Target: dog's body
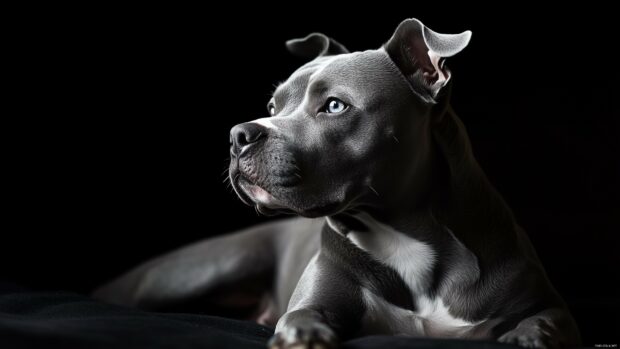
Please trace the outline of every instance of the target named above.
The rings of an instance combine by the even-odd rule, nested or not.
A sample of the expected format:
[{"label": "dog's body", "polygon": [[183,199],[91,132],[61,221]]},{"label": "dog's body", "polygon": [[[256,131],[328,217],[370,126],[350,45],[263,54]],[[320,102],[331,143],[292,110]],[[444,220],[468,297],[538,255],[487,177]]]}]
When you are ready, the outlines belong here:
[{"label": "dog's body", "polygon": [[432,32],[415,19],[403,22],[388,43],[379,50],[350,53],[340,44],[318,33],[286,44],[296,54],[317,57],[297,71],[277,89],[269,108],[272,116],[236,126],[231,132],[231,181],[241,199],[263,213],[291,212],[308,217],[282,220],[201,242],[143,264],[95,293],[108,301],[154,309],[178,308],[188,303],[223,307],[245,305],[254,309],[253,318],[265,324],[278,324],[271,345],[278,348],[335,345],[336,339],[367,334],[398,334],[468,338],[496,338],[501,341],[539,347],[579,344],[579,334],[564,304],[547,279],[533,248],[499,194],[493,189],[472,154],[466,131],[448,104],[450,72],[443,64],[444,58],[456,54],[468,44],[470,32],[449,36]]}]

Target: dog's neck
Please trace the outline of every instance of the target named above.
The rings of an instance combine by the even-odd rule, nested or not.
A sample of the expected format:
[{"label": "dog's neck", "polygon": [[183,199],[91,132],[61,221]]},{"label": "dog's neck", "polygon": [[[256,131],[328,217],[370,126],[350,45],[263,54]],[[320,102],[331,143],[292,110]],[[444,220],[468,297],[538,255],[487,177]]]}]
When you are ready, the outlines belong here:
[{"label": "dog's neck", "polygon": [[[435,210],[435,215],[440,222],[451,229],[460,240],[476,252],[483,251],[484,258],[494,258],[502,254],[510,253],[517,244],[517,227],[512,212],[501,196],[491,184],[473,155],[471,144],[464,126],[450,106],[433,130],[434,137],[440,153],[448,167],[449,175],[449,191],[447,196]],[[503,238],[486,238],[491,235],[501,235]]]},{"label": "dog's neck", "polygon": [[[430,155],[424,164],[428,170],[420,188],[420,178],[416,177],[409,189],[402,191],[397,199],[397,205],[390,205],[369,207],[364,213],[370,214],[376,220],[408,235],[427,241],[438,241],[445,237],[448,229],[482,260],[498,257],[502,254],[510,253],[516,244],[516,225],[511,211],[502,198],[489,181],[473,155],[471,145],[464,126],[451,108],[447,106],[435,124],[431,126],[433,141],[433,146]],[[360,229],[352,220],[340,216],[331,219],[331,224],[339,224],[341,231]],[[490,235],[502,235],[501,239],[486,237]],[[351,216],[356,216],[354,211]]]}]

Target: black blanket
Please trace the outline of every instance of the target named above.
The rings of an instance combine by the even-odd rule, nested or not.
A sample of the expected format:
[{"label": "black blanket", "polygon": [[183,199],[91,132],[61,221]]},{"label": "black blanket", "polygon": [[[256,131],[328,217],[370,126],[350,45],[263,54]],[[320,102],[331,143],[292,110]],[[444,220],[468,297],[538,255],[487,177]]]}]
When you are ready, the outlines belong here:
[{"label": "black blanket", "polygon": [[[253,323],[197,314],[180,314],[147,312],[98,302],[85,296],[63,292],[37,292],[0,284],[0,348],[147,348],[233,348],[237,349],[250,348],[266,349],[266,343],[274,330]],[[455,340],[420,339],[400,337],[375,336],[356,339],[344,343],[343,348],[362,348],[366,349],[383,348],[479,348],[513,348],[513,346],[490,342]]]}]

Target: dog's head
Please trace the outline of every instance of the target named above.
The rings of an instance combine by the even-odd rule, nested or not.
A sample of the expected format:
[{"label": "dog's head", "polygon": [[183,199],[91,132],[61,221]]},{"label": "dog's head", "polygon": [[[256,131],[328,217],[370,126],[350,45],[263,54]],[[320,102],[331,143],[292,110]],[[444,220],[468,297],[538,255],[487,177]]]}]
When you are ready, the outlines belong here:
[{"label": "dog's head", "polygon": [[451,73],[444,64],[444,59],[461,51],[468,44],[471,32],[449,35],[434,33],[416,19],[409,19],[400,24],[388,42],[381,49],[350,53],[342,45],[322,34],[317,33],[287,42],[288,51],[300,56],[313,58],[277,87],[266,108],[270,116],[234,126],[231,131],[231,149],[230,178],[234,189],[244,202],[267,214],[279,211],[290,212],[310,217],[329,215],[367,205],[375,205],[389,198],[402,195],[416,178],[423,178],[425,165],[431,150],[430,127],[433,110],[439,108]]}]

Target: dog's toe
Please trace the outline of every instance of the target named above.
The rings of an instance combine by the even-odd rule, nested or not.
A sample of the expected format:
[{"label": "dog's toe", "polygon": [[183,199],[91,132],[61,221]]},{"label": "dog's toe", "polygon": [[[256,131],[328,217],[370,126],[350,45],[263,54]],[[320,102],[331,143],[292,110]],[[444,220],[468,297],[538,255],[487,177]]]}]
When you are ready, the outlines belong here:
[{"label": "dog's toe", "polygon": [[538,319],[538,320],[532,323],[525,323],[510,331],[501,336],[498,340],[500,342],[519,345],[519,346],[527,348],[548,349],[553,349],[559,347],[559,344],[553,335],[553,328],[546,321]]},{"label": "dog's toe", "polygon": [[277,333],[268,341],[268,349],[333,349],[337,348],[337,338],[330,328],[322,324],[313,324],[308,326],[287,328],[282,331]]}]

